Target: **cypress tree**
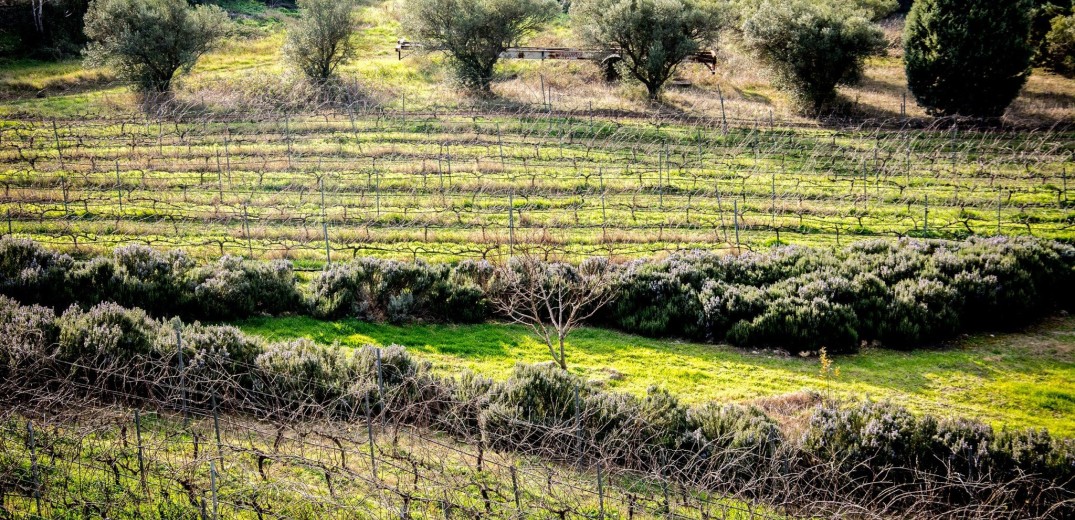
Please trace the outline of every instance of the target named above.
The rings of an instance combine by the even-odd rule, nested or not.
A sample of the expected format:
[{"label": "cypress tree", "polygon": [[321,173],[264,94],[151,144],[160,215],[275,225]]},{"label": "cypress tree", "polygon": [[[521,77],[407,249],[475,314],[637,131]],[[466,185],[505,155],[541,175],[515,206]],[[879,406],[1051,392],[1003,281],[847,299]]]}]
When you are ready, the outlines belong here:
[{"label": "cypress tree", "polygon": [[1000,117],[1015,98],[1029,77],[1033,49],[1029,40],[1031,6],[1027,0],[916,0],[907,19],[904,36],[905,58],[908,85],[917,100],[930,114],[939,116],[956,115],[979,117]]}]

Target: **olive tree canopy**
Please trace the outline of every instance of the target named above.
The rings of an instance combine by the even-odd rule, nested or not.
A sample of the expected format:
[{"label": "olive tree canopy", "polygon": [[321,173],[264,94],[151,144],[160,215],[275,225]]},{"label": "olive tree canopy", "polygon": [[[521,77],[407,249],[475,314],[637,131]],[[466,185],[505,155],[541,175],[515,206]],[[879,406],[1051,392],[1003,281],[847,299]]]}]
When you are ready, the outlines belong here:
[{"label": "olive tree canopy", "polygon": [[88,63],[114,67],[120,77],[134,84],[140,92],[147,94],[168,92],[175,76],[180,70],[187,71],[229,31],[230,22],[225,12],[217,6],[201,5],[190,7],[185,0],[93,0],[86,15],[84,31],[90,42],[85,51]]},{"label": "olive tree canopy", "polygon": [[501,52],[518,43],[524,37],[540,29],[562,10],[557,0],[408,0],[404,23],[410,37],[426,45],[446,51],[457,76],[465,86],[485,92],[489,91],[494,69]]},{"label": "olive tree canopy", "polygon": [[355,7],[353,0],[299,0],[300,19],[288,30],[284,50],[285,57],[311,80],[320,84],[328,80],[335,72],[338,66],[353,58],[355,49],[351,37],[354,31],[352,17]]},{"label": "olive tree canopy", "polygon": [[663,86],[672,76],[679,65],[705,46],[715,42],[728,17],[728,3],[700,0],[577,0],[572,7],[573,17],[579,36],[589,44],[616,50],[620,55],[628,73],[646,86],[650,99],[657,99]]},{"label": "olive tree canopy", "polygon": [[745,42],[774,73],[777,84],[790,92],[802,108],[817,114],[836,99],[836,86],[841,85],[852,85],[860,82],[866,57],[885,53],[887,44],[883,32],[871,19],[871,13],[852,4],[811,0],[791,0],[767,1],[743,22],[743,34]]}]

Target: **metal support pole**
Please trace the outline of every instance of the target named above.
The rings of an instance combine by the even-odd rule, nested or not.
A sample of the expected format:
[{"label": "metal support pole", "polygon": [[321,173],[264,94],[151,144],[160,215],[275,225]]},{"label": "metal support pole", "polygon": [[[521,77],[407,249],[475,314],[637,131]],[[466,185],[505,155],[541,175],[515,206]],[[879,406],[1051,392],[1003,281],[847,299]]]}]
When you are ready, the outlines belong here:
[{"label": "metal support pole", "polygon": [[180,404],[184,417],[185,425],[189,424],[190,416],[187,403],[188,399],[186,386],[185,371],[185,360],[182,345],[181,327],[177,324],[175,331],[177,343],[178,365],[180,382],[181,398]]},{"label": "metal support pole", "polygon": [[219,515],[217,491],[217,474],[214,462],[210,461],[210,479],[212,503],[212,518],[215,520],[219,519]]},{"label": "metal support pole", "polygon": [[134,418],[136,433],[138,463],[140,482],[143,492],[148,490],[147,476],[145,471],[144,458],[142,439],[142,434],[140,422],[140,411],[137,409],[134,410]]},{"label": "metal support pole", "polygon": [[218,404],[215,393],[214,391],[211,395],[211,402],[213,418],[213,422],[218,454],[218,457],[222,470],[224,466],[224,462],[222,450],[222,444],[219,419]]},{"label": "metal support pole", "polygon": [[509,242],[509,257],[514,257],[514,252],[515,239],[514,234],[514,205],[513,201],[514,191],[509,193]]},{"label": "metal support pole", "polygon": [[387,404],[385,394],[382,359],[382,352],[380,348],[376,348],[376,362],[377,380],[379,392],[379,397],[381,401],[382,405],[380,416],[382,429],[384,429],[386,424],[386,412]]},{"label": "metal support pole", "polygon": [[735,232],[737,254],[741,254],[741,248],[739,228],[739,220],[738,203],[738,199],[733,199],[733,217]]},{"label": "metal support pole", "polygon": [[39,475],[39,469],[37,464],[35,436],[32,421],[27,421],[28,447],[30,452],[31,472],[33,491],[33,495],[35,500],[38,516],[42,516],[43,513],[41,501],[41,493]]},{"label": "metal support pole", "polygon": [[325,200],[324,177],[322,176],[318,178],[321,195],[321,216],[325,246],[326,262],[326,268],[331,262],[331,258],[329,236],[327,230],[327,221],[325,205]]},{"label": "metal support pole", "polygon": [[119,163],[117,159],[115,163],[116,183],[117,197],[119,212],[122,216],[123,210],[122,191],[120,174]]},{"label": "metal support pole", "polygon": [[599,463],[597,467],[597,484],[599,503],[599,520],[604,520],[605,516],[604,497],[603,474],[603,464]]},{"label": "metal support pole", "polygon": [[373,477],[376,480],[378,476],[377,473],[376,462],[375,445],[373,433],[372,419],[371,414],[369,396],[368,391],[365,395],[365,409],[366,413],[368,438],[370,449],[371,468]]}]

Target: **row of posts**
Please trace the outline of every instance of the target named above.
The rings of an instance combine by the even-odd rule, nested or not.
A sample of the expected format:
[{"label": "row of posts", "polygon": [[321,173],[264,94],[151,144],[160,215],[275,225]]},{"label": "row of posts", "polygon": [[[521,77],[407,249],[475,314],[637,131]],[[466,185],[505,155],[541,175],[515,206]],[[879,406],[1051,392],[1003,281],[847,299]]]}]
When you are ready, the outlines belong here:
[{"label": "row of posts", "polygon": [[[211,411],[217,451],[216,458],[209,461],[210,491],[209,502],[202,496],[200,504],[201,520],[216,520],[220,518],[218,490],[219,480],[218,465],[222,470],[224,465],[223,445],[221,435],[218,404],[215,394],[211,396]],[[42,504],[41,471],[39,467],[34,423],[31,419],[26,425],[32,484],[32,495],[35,502],[36,512],[40,517],[46,513]],[[179,381],[181,396],[179,404],[185,427],[189,427],[191,416],[185,373],[186,364],[180,328],[176,328]],[[143,495],[149,492],[146,462],[144,451],[142,414],[136,407],[133,412],[139,482]],[[579,387],[576,383],[574,390],[576,453],[579,470],[583,469],[585,453],[584,434],[582,423],[582,404]],[[367,391],[364,403],[373,482],[379,481],[372,407]],[[605,477],[603,464],[596,464],[596,481],[599,518],[603,520],[606,516],[605,507]],[[513,464],[509,469],[513,493],[513,501],[518,513],[522,514],[522,495],[520,491],[517,467]],[[381,348],[376,348],[375,352],[377,385],[383,401],[385,395],[383,366],[381,356]],[[673,517],[672,506],[668,487],[667,476],[662,473],[661,480],[664,501],[663,508],[669,518]],[[381,410],[381,429],[386,428],[386,414]],[[401,518],[410,518],[409,512],[405,509],[400,512]],[[445,506],[445,513],[449,512],[450,506]],[[482,449],[479,445],[479,461]],[[481,471],[480,461],[477,471]]]}]

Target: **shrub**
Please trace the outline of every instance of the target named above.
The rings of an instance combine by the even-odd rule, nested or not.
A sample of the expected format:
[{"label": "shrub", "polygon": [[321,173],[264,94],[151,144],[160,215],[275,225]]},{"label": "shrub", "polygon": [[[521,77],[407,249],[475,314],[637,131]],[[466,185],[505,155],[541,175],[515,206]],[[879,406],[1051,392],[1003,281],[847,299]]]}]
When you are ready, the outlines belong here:
[{"label": "shrub", "polygon": [[856,315],[850,306],[834,303],[822,298],[807,299],[792,296],[779,298],[770,303],[763,312],[752,320],[741,320],[731,327],[727,336],[728,341],[739,346],[774,346],[793,352],[816,351],[825,346],[830,353],[846,353],[856,351],[858,338]]},{"label": "shrub", "polygon": [[252,316],[258,314],[280,314],[300,309],[301,296],[298,291],[292,265],[285,261],[257,262],[245,260],[240,257],[224,256],[214,264],[194,270],[191,275],[193,314],[208,319],[221,321]]},{"label": "shrub", "polygon": [[891,345],[906,346],[918,341],[939,339],[948,335],[959,329],[960,307],[962,303],[956,290],[940,281],[927,279],[903,280],[892,287],[886,322],[880,327],[879,337]]},{"label": "shrub", "polygon": [[1057,16],[1051,20],[1051,27],[1045,38],[1041,59],[1045,66],[1056,73],[1069,77],[1075,77],[1075,9],[1072,9],[1071,13],[1065,16]]},{"label": "shrub", "polygon": [[1053,21],[1057,18],[1069,14],[1075,5],[1072,0],[1029,0],[1030,8],[1029,14],[1030,18],[1030,42],[1034,49],[1034,61],[1036,65],[1048,66],[1048,59],[1046,55],[1046,49],[1048,44],[1047,37],[1052,28]]},{"label": "shrub", "polygon": [[572,16],[581,37],[598,48],[611,48],[621,56],[624,66],[630,75],[645,85],[651,100],[658,99],[662,87],[675,72],[679,65],[704,46],[715,42],[727,16],[720,3],[690,0],[580,0],[573,5]]},{"label": "shrub", "polygon": [[930,457],[921,457],[922,465],[938,473],[949,471],[970,479],[980,478],[993,469],[994,463],[991,447],[995,436],[992,427],[978,421],[963,419],[950,419],[939,421],[934,438],[938,448]]},{"label": "shrub", "polygon": [[691,435],[692,425],[688,416],[688,409],[679,402],[678,398],[663,388],[650,386],[638,407],[639,424],[644,442],[639,448],[642,454],[648,453],[652,460],[658,460],[669,452],[684,451],[678,456],[693,455],[697,448],[695,438]]},{"label": "shrub", "polygon": [[176,329],[179,329],[183,347],[186,381],[188,386],[199,390],[199,399],[208,399],[210,395],[220,399],[244,397],[254,384],[257,357],[264,349],[263,342],[255,336],[248,336],[237,328],[230,326],[205,326],[198,323],[182,325],[177,319],[161,328],[154,346],[159,358],[177,361],[178,347]]},{"label": "shrub", "polygon": [[376,264],[370,261],[356,261],[345,264],[333,264],[318,274],[311,284],[311,303],[316,316],[328,319],[336,319],[348,316],[364,319],[373,318],[372,298],[370,283]]},{"label": "shrub", "polygon": [[[378,413],[393,413],[393,420],[424,424],[428,424],[443,413],[444,402],[450,390],[441,381],[434,379],[430,374],[432,365],[427,361],[420,361],[412,357],[403,346],[391,345],[383,348],[367,346],[355,351],[353,362],[358,373],[369,375],[374,385],[369,393],[372,412]],[[380,357],[380,371],[377,367],[378,353]]]},{"label": "shrub", "polygon": [[900,483],[910,480],[912,475],[892,469],[902,470],[921,467],[920,461],[935,456],[933,440],[936,434],[936,421],[929,417],[918,419],[904,408],[890,403],[866,401],[859,404],[844,407],[834,404],[819,405],[812,415],[802,441],[802,448],[805,454],[824,464],[833,463],[849,475],[870,479],[877,473],[886,472],[888,478]]},{"label": "shrub", "polygon": [[436,418],[438,425],[451,433],[461,436],[469,437],[480,433],[480,415],[489,405],[489,395],[494,385],[493,380],[466,369],[463,373],[453,379],[446,380],[448,398],[446,400],[446,406]]},{"label": "shrub", "polygon": [[335,264],[318,275],[311,285],[311,304],[316,315],[326,318],[353,317],[366,320],[387,320],[398,323],[416,320],[444,320],[477,321],[484,319],[491,313],[487,295],[493,272],[492,266],[486,263],[465,262],[455,267],[444,265],[431,265],[421,261],[410,263],[372,259],[360,259],[347,264]]},{"label": "shrub", "polygon": [[196,263],[182,251],[176,250],[161,252],[142,245],[129,245],[116,248],[113,252],[113,260],[115,264],[115,291],[105,297],[125,306],[141,308],[154,315],[174,315],[182,313],[191,292],[187,282],[187,275]]},{"label": "shrub", "polygon": [[[1070,512],[1069,506],[1059,504],[1075,473],[1075,454],[1069,441],[1057,441],[1041,430],[1003,430],[997,433],[983,423],[963,419],[938,421],[930,416],[916,417],[900,406],[866,401],[858,405],[842,406],[830,403],[816,408],[802,441],[803,453],[822,465],[833,463],[848,475],[866,485],[858,487],[861,493],[890,493],[892,485],[912,486],[903,489],[913,492],[913,486],[927,485],[914,472],[925,472],[950,481],[968,483],[983,482],[996,485],[981,487],[980,492],[995,493],[1000,490],[1010,494],[1010,503],[1018,503],[1025,515],[1038,516],[1053,508],[1049,514],[1061,517]],[[972,486],[950,486],[945,492],[949,504],[973,503],[979,488]]]},{"label": "shrub", "polygon": [[447,52],[456,75],[464,86],[488,93],[500,53],[542,27],[560,12],[560,5],[554,0],[407,0],[405,25],[413,36],[426,45],[441,48]]},{"label": "shrub", "polygon": [[486,261],[466,260],[452,267],[444,284],[446,295],[444,302],[439,308],[445,320],[450,322],[465,323],[476,323],[488,319],[493,312],[491,303],[488,296],[495,272],[494,266]]},{"label": "shrub", "polygon": [[56,358],[61,362],[60,370],[73,376],[77,376],[88,386],[140,395],[145,391],[145,379],[153,380],[162,368],[153,344],[159,333],[159,324],[140,309],[128,309],[111,302],[104,302],[85,311],[73,306],[57,320],[59,334]]},{"label": "shrub", "polygon": [[58,329],[55,323],[56,315],[50,308],[38,306],[23,306],[13,299],[0,296],[0,381],[17,374],[22,376],[39,377],[43,376],[35,366],[46,362],[52,357],[55,343],[58,338]]},{"label": "shrub", "polygon": [[702,283],[703,277],[692,260],[680,257],[674,257],[658,263],[638,261],[630,263],[623,269],[615,287],[616,296],[609,305],[608,320],[618,327],[631,332],[651,336],[667,336],[674,335],[695,339],[704,337],[703,310],[694,283]]},{"label": "shrub", "polygon": [[200,57],[214,47],[215,43],[228,33],[229,22],[226,13],[217,6],[203,5],[191,7],[183,0],[93,0],[85,17],[84,31],[90,42],[85,52],[88,62],[94,65],[109,65],[115,68],[119,76],[132,83],[144,94],[161,94],[169,91],[175,74],[180,70],[189,71]]},{"label": "shrub", "polygon": [[796,0],[789,2],[765,2],[743,25],[744,40],[775,73],[778,84],[789,90],[804,107],[817,114],[836,99],[836,85],[854,85],[861,80],[865,58],[885,52],[886,44],[882,31],[872,22],[864,11],[848,8],[845,4],[820,3],[809,0]]},{"label": "shrub", "polygon": [[706,472],[717,477],[717,481],[730,481],[751,482],[762,476],[784,441],[778,425],[762,411],[755,407],[735,404],[711,402],[690,410],[689,417],[693,428],[697,429],[703,441],[702,449]]},{"label": "shrub", "polygon": [[494,386],[489,394],[489,407],[481,413],[480,419],[483,429],[493,445],[519,445],[525,448],[559,449],[563,456],[564,447],[575,445],[575,420],[582,415],[581,403],[589,394],[589,388],[576,376],[552,364],[518,364],[508,379]]},{"label": "shrub", "polygon": [[324,83],[332,77],[338,67],[354,57],[355,47],[351,39],[354,28],[351,18],[356,5],[350,0],[300,0],[298,4],[300,15],[299,21],[288,29],[283,51],[285,58],[305,74],[307,78],[319,85]]},{"label": "shrub", "polygon": [[65,274],[74,267],[74,261],[69,256],[56,253],[45,249],[33,241],[5,237],[0,240],[0,293],[13,297],[24,303],[38,303],[55,307],[66,307],[71,298],[71,293],[65,282]]},{"label": "shrub", "polygon": [[1030,61],[1033,51],[1028,39],[1030,27],[1029,6],[1025,0],[918,0],[914,4],[907,19],[904,35],[905,61],[909,88],[917,100],[930,114],[942,116],[956,115],[978,117],[1000,117],[1022,89],[1030,73]]},{"label": "shrub", "polygon": [[910,3],[909,0],[855,0],[852,4],[869,14],[870,19],[876,21],[881,20],[901,11],[905,12],[911,6],[907,5],[904,9],[904,2]]},{"label": "shrub", "polygon": [[254,389],[265,402],[266,409],[275,413],[290,413],[300,416],[325,414],[329,416],[351,417],[362,412],[365,405],[376,385],[370,374],[361,369],[355,358],[357,354],[335,346],[324,346],[305,339],[269,344],[255,360],[258,374]]}]

